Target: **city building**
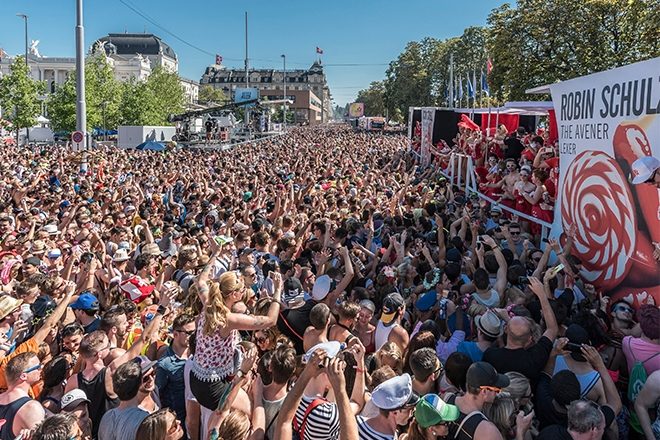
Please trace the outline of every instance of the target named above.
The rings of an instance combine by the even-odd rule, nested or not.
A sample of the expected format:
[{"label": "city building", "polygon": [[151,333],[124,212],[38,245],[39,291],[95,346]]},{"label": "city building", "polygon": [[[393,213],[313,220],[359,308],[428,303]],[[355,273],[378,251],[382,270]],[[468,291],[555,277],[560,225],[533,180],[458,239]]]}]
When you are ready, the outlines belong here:
[{"label": "city building", "polygon": [[[287,99],[294,102],[287,107],[295,112],[295,122],[313,125],[330,121],[332,113],[331,95],[321,63],[316,60],[309,69],[286,70],[286,79]],[[236,89],[248,87],[258,89],[262,98],[266,98],[270,100],[283,99],[284,95],[284,75],[283,70],[271,69],[250,69],[247,83],[244,69],[231,69],[218,64],[207,67],[200,81],[200,86],[208,85],[220,89],[233,100]]]},{"label": "city building", "polygon": [[[151,73],[153,68],[159,66],[170,72],[178,73],[178,56],[170,46],[164,42],[156,35],[144,33],[112,33],[100,38],[92,45],[92,51],[103,50],[112,66],[116,78],[121,81],[127,81],[131,78],[144,81]],[[182,77],[180,81],[184,92],[187,104],[192,105],[197,102],[199,91],[199,83]]]}]

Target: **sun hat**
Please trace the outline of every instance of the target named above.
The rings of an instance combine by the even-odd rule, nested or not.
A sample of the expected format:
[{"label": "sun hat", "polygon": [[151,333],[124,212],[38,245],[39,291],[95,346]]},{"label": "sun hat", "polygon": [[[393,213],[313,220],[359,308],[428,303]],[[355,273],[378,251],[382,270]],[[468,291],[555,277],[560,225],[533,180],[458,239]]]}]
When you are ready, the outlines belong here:
[{"label": "sun hat", "polygon": [[412,383],[412,378],[407,372],[402,375],[393,377],[383,382],[374,389],[372,393],[372,402],[377,408],[385,410],[394,410],[408,406],[412,406],[418,403],[419,397],[413,392]]},{"label": "sun hat", "polygon": [[32,245],[31,249],[31,253],[36,255],[43,254],[46,250],[46,245],[44,241],[40,240],[35,240]]},{"label": "sun hat", "polygon": [[636,160],[632,163],[631,168],[632,183],[636,185],[643,183],[649,180],[653,174],[660,166],[660,161],[654,157],[650,156],[645,156]]},{"label": "sun hat", "polygon": [[115,252],[112,258],[113,263],[114,262],[123,262],[129,260],[130,258],[126,249],[120,248],[115,251]]},{"label": "sun hat", "polygon": [[422,428],[426,428],[437,425],[444,422],[449,422],[457,420],[460,415],[459,409],[454,405],[449,404],[445,402],[436,394],[426,394],[416,404],[414,416],[417,422]]},{"label": "sun hat", "polygon": [[157,243],[149,243],[142,247],[141,253],[144,254],[157,256],[161,254],[161,251]]},{"label": "sun hat", "polygon": [[53,224],[48,224],[44,226],[42,230],[50,235],[58,235],[61,233],[58,229],[57,225]]},{"label": "sun hat", "polygon": [[11,313],[22,305],[23,300],[17,299],[8,295],[0,296],[0,321],[6,317]]},{"label": "sun hat", "polygon": [[312,291],[312,298],[316,301],[322,301],[328,294],[331,290],[332,284],[332,279],[327,275],[323,275],[318,277],[315,282]]},{"label": "sun hat", "polygon": [[489,337],[496,338],[502,335],[503,331],[503,323],[499,316],[495,312],[488,310],[482,315],[477,316],[475,319],[475,324],[478,329],[484,334]]}]

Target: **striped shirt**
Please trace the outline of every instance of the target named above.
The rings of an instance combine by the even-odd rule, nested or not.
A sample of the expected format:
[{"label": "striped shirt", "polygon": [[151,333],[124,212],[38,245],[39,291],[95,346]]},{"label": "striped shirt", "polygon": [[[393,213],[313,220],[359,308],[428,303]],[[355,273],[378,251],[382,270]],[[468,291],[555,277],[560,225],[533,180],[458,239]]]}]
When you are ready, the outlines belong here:
[{"label": "striped shirt", "polygon": [[360,416],[356,417],[358,428],[358,434],[359,440],[396,440],[397,438],[396,432],[394,435],[384,434],[377,431],[372,428],[367,422],[367,418]]},{"label": "striped shirt", "polygon": [[[308,414],[302,440],[337,440],[339,436],[339,429],[340,429],[338,408],[335,402],[324,402],[316,407]],[[305,412],[308,406],[313,402],[314,398],[303,396],[295,414],[296,421],[298,427],[302,427]]]}]

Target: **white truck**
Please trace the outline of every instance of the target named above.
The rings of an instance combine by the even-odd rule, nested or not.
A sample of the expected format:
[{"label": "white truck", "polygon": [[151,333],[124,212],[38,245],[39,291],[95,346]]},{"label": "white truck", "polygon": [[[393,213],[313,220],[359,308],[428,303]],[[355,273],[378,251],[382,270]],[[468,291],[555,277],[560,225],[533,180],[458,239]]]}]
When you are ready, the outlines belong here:
[{"label": "white truck", "polygon": [[153,141],[167,143],[172,140],[176,133],[176,128],[173,126],[118,126],[118,132],[117,145],[121,148],[134,148],[146,141]]}]

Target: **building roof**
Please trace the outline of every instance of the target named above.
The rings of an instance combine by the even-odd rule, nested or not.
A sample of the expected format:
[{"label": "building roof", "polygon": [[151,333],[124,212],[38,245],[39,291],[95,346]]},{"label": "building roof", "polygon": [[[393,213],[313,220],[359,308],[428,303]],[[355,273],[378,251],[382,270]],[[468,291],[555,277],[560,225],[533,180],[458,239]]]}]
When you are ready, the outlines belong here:
[{"label": "building roof", "polygon": [[124,33],[111,33],[106,36],[100,38],[95,42],[93,46],[100,42],[104,43],[104,47],[106,54],[110,55],[113,51],[118,55],[133,55],[137,54],[148,55],[157,55],[162,52],[164,55],[177,60],[177,56],[172,48],[158,37],[152,34]]}]

